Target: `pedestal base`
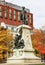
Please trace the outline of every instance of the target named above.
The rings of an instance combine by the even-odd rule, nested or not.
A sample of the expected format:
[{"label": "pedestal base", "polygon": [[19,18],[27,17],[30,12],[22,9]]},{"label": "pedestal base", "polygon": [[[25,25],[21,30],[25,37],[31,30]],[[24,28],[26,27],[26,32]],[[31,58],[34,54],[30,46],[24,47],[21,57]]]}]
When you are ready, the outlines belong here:
[{"label": "pedestal base", "polygon": [[8,64],[14,65],[13,64],[17,65],[15,64],[19,65],[30,64],[41,64],[41,60],[39,59],[16,59],[18,60],[14,59],[16,60],[12,59],[11,61],[11,59],[7,61],[7,65]]},{"label": "pedestal base", "polygon": [[[13,57],[9,58],[8,59],[7,63],[9,63],[13,64],[11,63],[16,64],[20,64],[18,65],[23,64],[23,65],[26,64],[38,64],[39,63],[40,65],[41,61],[40,58],[35,56],[34,53],[34,51],[30,51],[20,50],[15,50],[14,53]],[[16,52],[17,52],[17,53],[16,54]],[[19,56],[19,54],[20,54],[20,55]],[[16,55],[16,56],[15,57],[15,55]]]}]

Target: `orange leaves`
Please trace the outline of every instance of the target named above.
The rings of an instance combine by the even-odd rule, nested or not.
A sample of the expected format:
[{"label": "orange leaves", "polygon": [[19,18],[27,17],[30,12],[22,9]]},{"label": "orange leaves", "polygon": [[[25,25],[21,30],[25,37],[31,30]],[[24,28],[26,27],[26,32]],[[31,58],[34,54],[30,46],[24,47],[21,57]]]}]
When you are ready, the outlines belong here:
[{"label": "orange leaves", "polygon": [[39,45],[35,46],[40,54],[45,54],[45,46],[38,44]]},{"label": "orange leaves", "polygon": [[37,30],[32,36],[31,34],[32,41],[34,48],[36,48],[39,52],[40,53],[45,54],[45,35],[41,30]]}]

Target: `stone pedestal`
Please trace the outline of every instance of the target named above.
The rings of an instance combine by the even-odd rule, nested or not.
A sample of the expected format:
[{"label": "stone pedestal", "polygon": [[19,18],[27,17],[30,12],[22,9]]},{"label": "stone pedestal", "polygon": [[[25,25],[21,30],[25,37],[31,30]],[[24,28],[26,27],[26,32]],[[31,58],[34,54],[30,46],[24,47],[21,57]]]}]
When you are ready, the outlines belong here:
[{"label": "stone pedestal", "polygon": [[15,61],[15,63],[21,64],[22,62],[22,64],[25,63],[23,64],[28,63],[35,63],[40,62],[40,58],[36,57],[34,54],[34,48],[33,50],[32,43],[30,33],[30,27],[26,26],[27,25],[23,25],[17,28],[23,27],[22,28],[22,32],[23,30],[22,34],[22,38],[24,41],[24,45],[25,45],[23,49],[16,49],[15,48],[14,53],[13,57],[12,57],[7,60],[11,60],[11,59]]}]

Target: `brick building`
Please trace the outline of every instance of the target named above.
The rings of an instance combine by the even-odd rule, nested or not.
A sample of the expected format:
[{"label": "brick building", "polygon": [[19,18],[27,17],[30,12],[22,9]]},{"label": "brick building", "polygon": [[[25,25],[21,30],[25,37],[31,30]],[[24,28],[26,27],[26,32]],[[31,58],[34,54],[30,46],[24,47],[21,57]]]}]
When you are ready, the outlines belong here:
[{"label": "brick building", "polygon": [[6,0],[0,0],[0,23],[3,22],[10,28],[11,27],[12,28],[19,25],[26,24],[24,25],[28,25],[32,28],[30,29],[33,29],[33,15],[34,14],[30,13],[30,10],[26,8],[25,9],[27,18],[25,19],[27,19],[26,23],[23,23],[23,19],[22,21],[20,16],[22,11],[22,9],[23,7],[18,6],[14,4],[7,2],[4,1]]}]

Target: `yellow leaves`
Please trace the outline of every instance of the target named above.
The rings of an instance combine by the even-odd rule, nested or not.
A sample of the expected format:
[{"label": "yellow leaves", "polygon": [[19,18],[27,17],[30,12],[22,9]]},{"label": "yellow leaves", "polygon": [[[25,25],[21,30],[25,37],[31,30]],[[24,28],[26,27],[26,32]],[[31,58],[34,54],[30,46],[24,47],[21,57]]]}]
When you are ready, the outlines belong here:
[{"label": "yellow leaves", "polygon": [[14,42],[10,43],[13,39],[13,36],[10,32],[12,31],[2,28],[1,26],[0,28],[0,48],[7,50],[9,50],[11,46],[12,47],[13,47],[13,43]]},{"label": "yellow leaves", "polygon": [[0,59],[4,58],[3,57],[1,53],[0,55]]},{"label": "yellow leaves", "polygon": [[2,45],[0,45],[0,50],[2,50]]},{"label": "yellow leaves", "polygon": [[5,37],[1,37],[3,38],[0,38],[0,41],[2,41],[6,38]]},{"label": "yellow leaves", "polygon": [[[14,45],[13,40],[14,42],[13,37],[13,35],[12,35],[10,30],[5,29],[1,27],[0,28],[0,59],[7,58],[8,55],[10,55],[10,54],[13,55],[13,50],[14,46],[12,45]],[[2,53],[5,52],[5,54]],[[7,52],[8,54],[7,56]],[[2,54],[3,54],[3,55],[2,56]]]},{"label": "yellow leaves", "polygon": [[0,37],[5,37],[6,35],[7,34],[2,34],[1,32]]}]

